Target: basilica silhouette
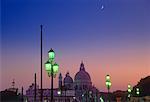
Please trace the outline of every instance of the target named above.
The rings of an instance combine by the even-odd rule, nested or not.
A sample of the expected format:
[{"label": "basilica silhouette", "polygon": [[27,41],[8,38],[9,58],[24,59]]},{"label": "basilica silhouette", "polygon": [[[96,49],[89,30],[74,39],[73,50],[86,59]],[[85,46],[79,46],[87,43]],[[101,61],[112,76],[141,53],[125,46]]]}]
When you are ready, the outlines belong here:
[{"label": "basilica silhouette", "polygon": [[[60,72],[58,79],[59,77],[58,84],[58,88],[55,88],[54,91],[54,98],[55,102],[62,102],[83,101],[90,102],[96,100],[98,100],[99,94],[98,94],[99,92],[97,88],[92,85],[92,83],[91,78],[89,74],[85,69],[84,64],[85,63],[81,62],[79,70],[76,74],[74,78],[74,81],[73,79],[70,75],[69,72],[67,72],[65,77],[63,78],[62,74]],[[27,100],[30,102],[34,102],[35,91],[34,84],[32,84],[28,89],[26,92]],[[43,100],[47,102],[50,100],[50,95],[51,89],[43,89]],[[36,89],[36,93],[37,97],[36,100],[38,102],[40,99],[40,94],[41,90],[40,90],[38,85],[37,85]]]}]

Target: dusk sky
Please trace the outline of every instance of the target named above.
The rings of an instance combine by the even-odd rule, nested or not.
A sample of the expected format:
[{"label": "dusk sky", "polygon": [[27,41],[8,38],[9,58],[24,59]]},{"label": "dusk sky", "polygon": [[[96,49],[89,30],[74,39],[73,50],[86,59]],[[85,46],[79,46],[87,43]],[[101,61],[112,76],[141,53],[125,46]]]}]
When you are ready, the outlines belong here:
[{"label": "dusk sky", "polygon": [[[16,87],[21,89],[22,85],[26,90],[31,85],[34,80],[34,74],[36,71],[38,78],[38,83],[40,86],[40,25],[43,24],[43,63],[47,62],[48,56],[48,49],[53,48],[56,54],[56,61],[60,66],[60,71],[64,78],[66,73],[68,70],[73,79],[75,75],[79,70],[82,59],[85,65],[85,70],[90,74],[93,84],[101,91],[106,91],[105,82],[105,75],[109,74],[111,76],[112,86],[110,91],[119,90],[126,90],[129,82],[134,87],[140,79],[150,75],[150,5],[150,0],[2,0],[1,5],[1,45],[1,57],[0,62],[2,63],[0,67],[1,71],[0,76],[1,78],[0,91],[10,87],[13,79],[15,79]],[[43,88],[50,88],[50,77],[49,79],[43,65]],[[54,86],[57,87],[58,83],[58,73],[57,76],[54,80]]]}]

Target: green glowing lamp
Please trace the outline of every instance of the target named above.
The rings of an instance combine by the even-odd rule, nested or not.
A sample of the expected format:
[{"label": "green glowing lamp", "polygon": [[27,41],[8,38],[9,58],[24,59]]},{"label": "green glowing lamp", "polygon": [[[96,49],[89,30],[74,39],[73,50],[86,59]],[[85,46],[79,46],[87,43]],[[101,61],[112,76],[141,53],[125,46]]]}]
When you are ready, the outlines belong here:
[{"label": "green glowing lamp", "polygon": [[131,86],[132,85],[128,84],[128,88],[131,88]]},{"label": "green glowing lamp", "polygon": [[109,90],[112,84],[111,82],[107,82],[106,80],[106,85]]},{"label": "green glowing lamp", "polygon": [[128,85],[128,93],[131,93],[132,89],[131,85],[129,83]]},{"label": "green glowing lamp", "polygon": [[55,57],[55,53],[51,47],[51,49],[48,53],[50,62],[51,61],[53,61]]},{"label": "green glowing lamp", "polygon": [[130,94],[132,90],[130,89],[128,89],[128,91]]},{"label": "green glowing lamp", "polygon": [[59,69],[59,66],[56,62],[53,66],[53,73],[56,74],[57,73]]},{"label": "green glowing lamp", "polygon": [[50,74],[52,65],[51,64],[48,60],[45,64],[45,68],[48,73]]},{"label": "green glowing lamp", "polygon": [[110,76],[108,75],[106,75],[106,82],[105,83],[108,90],[109,93],[109,90],[112,84],[110,80]]},{"label": "green glowing lamp", "polygon": [[108,84],[110,83],[106,81],[106,86],[110,85]]},{"label": "green glowing lamp", "polygon": [[109,86],[111,86],[111,82],[109,82]]}]

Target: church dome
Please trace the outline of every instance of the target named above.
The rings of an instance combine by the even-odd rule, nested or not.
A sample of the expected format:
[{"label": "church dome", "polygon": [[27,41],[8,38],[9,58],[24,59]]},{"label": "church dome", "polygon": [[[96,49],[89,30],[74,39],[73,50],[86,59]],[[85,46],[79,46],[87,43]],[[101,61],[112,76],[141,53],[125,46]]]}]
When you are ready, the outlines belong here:
[{"label": "church dome", "polygon": [[73,83],[73,79],[70,77],[69,72],[67,72],[66,77],[64,79],[64,84],[68,84]]},{"label": "church dome", "polygon": [[87,71],[86,73],[84,66],[83,61],[80,66],[80,71],[76,73],[75,77],[75,81],[78,82],[91,82],[91,79],[89,74],[88,73]]}]

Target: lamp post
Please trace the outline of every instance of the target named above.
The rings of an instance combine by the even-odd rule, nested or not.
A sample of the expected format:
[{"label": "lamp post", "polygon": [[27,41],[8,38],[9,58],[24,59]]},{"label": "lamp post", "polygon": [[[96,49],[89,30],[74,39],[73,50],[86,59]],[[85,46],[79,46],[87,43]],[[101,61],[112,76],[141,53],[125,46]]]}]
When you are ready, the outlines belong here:
[{"label": "lamp post", "polygon": [[136,88],[136,95],[138,95],[139,97],[140,92],[139,88]]},{"label": "lamp post", "polygon": [[36,74],[35,72],[34,82],[35,80],[34,85],[34,102],[36,102],[36,95],[37,93],[36,90],[37,92],[36,85],[37,87],[36,82]]},{"label": "lamp post", "polygon": [[[61,93],[61,89],[58,89],[57,93],[59,97],[61,96],[62,92]],[[59,100],[59,99],[58,97],[58,102]]]},{"label": "lamp post", "polygon": [[47,72],[49,77],[51,77],[51,102],[53,102],[53,79],[56,75],[58,71],[59,67],[60,66],[56,63],[54,63],[55,55],[55,53],[52,48],[51,49],[48,53],[49,57],[48,61],[45,63],[45,68]]},{"label": "lamp post", "polygon": [[110,76],[108,75],[106,75],[106,82],[105,83],[108,90],[108,97],[109,95],[109,91],[112,84],[110,78]]},{"label": "lamp post", "polygon": [[61,94],[61,90],[58,90],[57,93],[60,97]]},{"label": "lamp post", "polygon": [[84,94],[82,94],[82,102],[84,102]]},{"label": "lamp post", "polygon": [[138,88],[136,88],[136,94],[138,98],[138,102],[139,102],[139,101],[140,89]]},{"label": "lamp post", "polygon": [[132,88],[130,84],[128,84],[128,91],[127,89],[128,93],[128,100],[130,101],[131,94],[132,90]]},{"label": "lamp post", "polygon": [[132,89],[131,85],[129,83],[128,85],[128,93],[131,93]]},{"label": "lamp post", "polygon": [[112,84],[111,85],[110,76],[108,75],[106,75],[106,83],[105,83],[108,90],[108,94],[109,92],[110,88]]}]

